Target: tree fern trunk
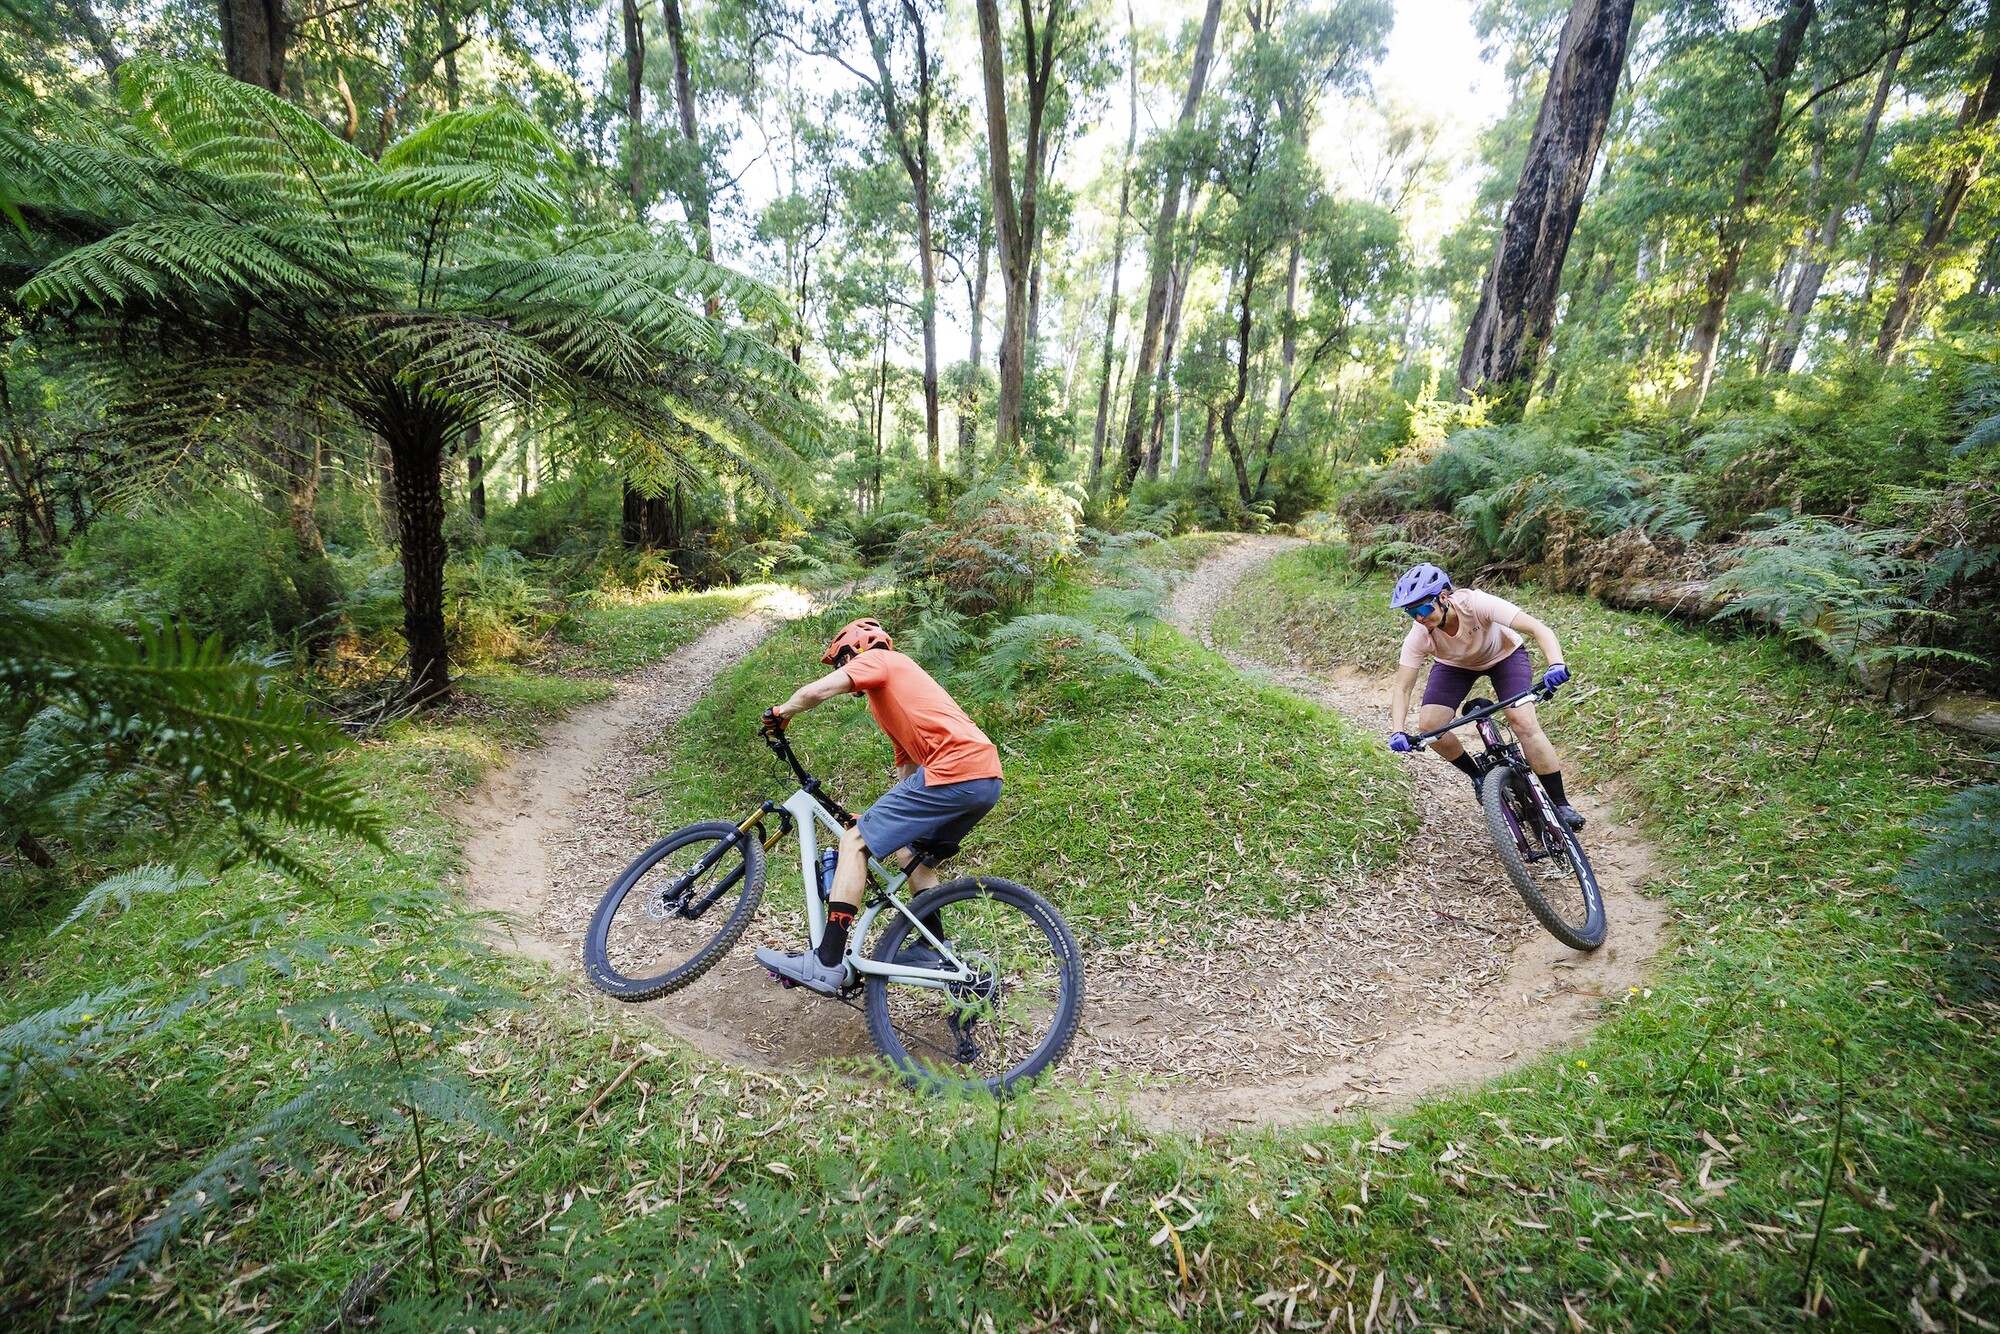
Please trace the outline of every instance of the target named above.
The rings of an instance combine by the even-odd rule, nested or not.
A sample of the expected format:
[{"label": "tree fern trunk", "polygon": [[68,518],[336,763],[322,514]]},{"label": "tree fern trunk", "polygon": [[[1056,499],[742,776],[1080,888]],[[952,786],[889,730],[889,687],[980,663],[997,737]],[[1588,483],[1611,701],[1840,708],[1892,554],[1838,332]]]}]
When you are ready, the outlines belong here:
[{"label": "tree fern trunk", "polygon": [[486,518],[486,501],[484,477],[485,461],[482,449],[482,428],[477,422],[465,428],[464,445],[467,463],[468,501],[473,517],[483,524]]},{"label": "tree fern trunk", "polygon": [[404,631],[408,649],[410,687],[413,698],[422,703],[441,702],[450,696],[450,678],[444,612],[444,574],[447,552],[442,532],[445,511],[441,469],[445,437],[442,429],[417,424],[389,442],[394,462],[394,484],[403,580]]}]

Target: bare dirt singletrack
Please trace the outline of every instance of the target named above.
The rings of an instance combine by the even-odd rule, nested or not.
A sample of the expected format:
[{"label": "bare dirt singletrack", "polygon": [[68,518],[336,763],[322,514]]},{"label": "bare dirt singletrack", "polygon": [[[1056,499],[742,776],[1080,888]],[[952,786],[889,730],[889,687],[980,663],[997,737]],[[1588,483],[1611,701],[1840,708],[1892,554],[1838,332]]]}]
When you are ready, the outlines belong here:
[{"label": "bare dirt singletrack", "polygon": [[[1445,1087],[1487,1080],[1583,1035],[1606,1003],[1641,985],[1664,928],[1664,910],[1637,891],[1651,869],[1648,850],[1599,793],[1572,797],[1591,819],[1584,839],[1604,888],[1611,935],[1597,952],[1582,955],[1553,940],[1534,922],[1486,846],[1486,829],[1462,775],[1428,754],[1409,763],[1422,823],[1409,855],[1385,873],[1329,868],[1320,908],[1287,922],[1244,917],[1162,926],[1161,936],[1113,950],[1083,942],[1088,991],[1081,1029],[1057,1076],[1104,1075],[1141,1119],[1171,1129],[1216,1129],[1310,1121],[1360,1107],[1389,1110]],[[570,715],[539,746],[488,778],[464,804],[467,898],[505,916],[513,948],[554,965],[581,994],[580,936],[606,884],[658,834],[635,805],[663,732],[784,618],[805,613],[802,598],[771,600],[623,681],[613,698]],[[774,986],[751,954],[762,943],[795,948],[803,929],[795,851],[788,842],[773,850],[765,901],[744,940],[712,971],[682,992],[633,1008],[716,1058],[764,1070],[801,1070],[825,1059],[865,1061],[874,1053],[859,1012]],[[1188,634],[1208,642],[1210,620],[1248,573],[1295,540],[1246,536],[1204,562],[1175,588],[1169,615]],[[1384,730],[1387,679],[1315,674],[1226,652],[1235,667],[1323,704],[1369,732]],[[1463,848],[1469,855],[1423,857],[1425,848]],[[1037,886],[1061,906],[1060,885]]]}]

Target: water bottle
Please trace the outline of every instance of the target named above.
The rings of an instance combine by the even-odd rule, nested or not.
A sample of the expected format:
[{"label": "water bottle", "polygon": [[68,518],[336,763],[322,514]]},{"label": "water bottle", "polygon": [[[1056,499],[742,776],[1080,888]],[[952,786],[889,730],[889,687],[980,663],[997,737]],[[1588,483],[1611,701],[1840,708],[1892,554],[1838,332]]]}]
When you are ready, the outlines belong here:
[{"label": "water bottle", "polygon": [[819,857],[818,889],[819,897],[823,903],[830,899],[838,858],[838,851],[834,847],[820,850]]}]

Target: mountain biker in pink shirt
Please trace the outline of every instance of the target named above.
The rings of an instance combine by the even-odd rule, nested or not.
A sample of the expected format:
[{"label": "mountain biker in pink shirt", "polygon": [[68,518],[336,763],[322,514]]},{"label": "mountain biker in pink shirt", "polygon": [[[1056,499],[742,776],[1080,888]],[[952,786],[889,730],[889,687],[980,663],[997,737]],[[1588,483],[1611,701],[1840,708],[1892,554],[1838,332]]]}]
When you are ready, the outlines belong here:
[{"label": "mountain biker in pink shirt", "polygon": [[[1436,565],[1425,563],[1412,567],[1396,582],[1390,606],[1406,612],[1414,622],[1404,639],[1390,702],[1390,749],[1405,754],[1413,747],[1405,728],[1411,693],[1425,661],[1434,659],[1417,722],[1418,732],[1427,732],[1452,720],[1479,677],[1487,676],[1500,699],[1521,693],[1533,685],[1533,671],[1522,635],[1533,636],[1547,664],[1543,680],[1552,691],[1571,678],[1554,630],[1513,603],[1479,590],[1455,590],[1448,575]],[[1558,755],[1540,726],[1533,702],[1524,702],[1504,711],[1511,729],[1565,824],[1574,831],[1583,828],[1585,818],[1567,802]],[[1437,753],[1469,776],[1477,787],[1480,772],[1454,733],[1442,733],[1429,743]]]}]

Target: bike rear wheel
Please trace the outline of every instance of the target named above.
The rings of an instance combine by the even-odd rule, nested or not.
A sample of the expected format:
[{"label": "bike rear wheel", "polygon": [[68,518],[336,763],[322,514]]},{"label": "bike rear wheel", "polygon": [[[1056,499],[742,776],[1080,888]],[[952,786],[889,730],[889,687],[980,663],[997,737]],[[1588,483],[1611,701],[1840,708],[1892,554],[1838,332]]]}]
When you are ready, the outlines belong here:
[{"label": "bike rear wheel", "polygon": [[[870,975],[866,981],[866,1014],[872,1039],[912,1087],[935,1091],[983,1089],[1001,1094],[1044,1073],[1068,1048],[1080,1019],[1084,982],[1079,949],[1062,915],[1041,896],[1014,882],[983,876],[953,880],[925,892],[908,906],[911,913],[926,920],[960,960],[979,974],[973,981],[940,989]],[[882,933],[872,957],[890,963],[903,947],[930,949],[909,918],[897,912]]]},{"label": "bike rear wheel", "polygon": [[1592,951],[1604,943],[1607,927],[1601,892],[1587,857],[1573,833],[1558,820],[1545,820],[1525,777],[1517,770],[1504,765],[1490,771],[1481,784],[1481,802],[1495,847],[1506,870],[1528,908],[1552,935],[1573,949]]},{"label": "bike rear wheel", "polygon": [[[687,986],[708,971],[743,936],[763,896],[766,869],[764,851],[755,828],[742,832],[728,820],[689,825],[662,838],[634,860],[609,888],[593,916],[584,941],[585,973],[594,985],[618,999],[631,1002],[653,999]],[[700,862],[719,851],[708,867]]]}]

